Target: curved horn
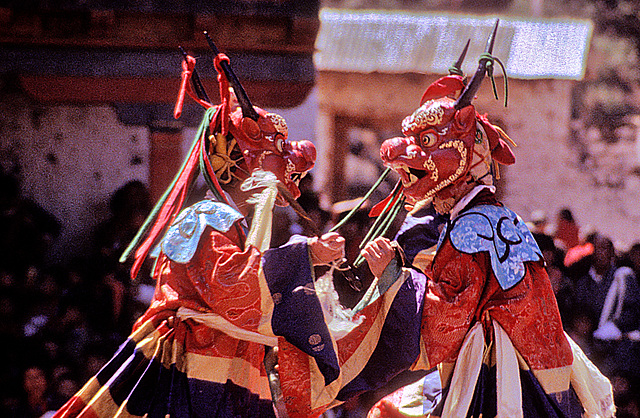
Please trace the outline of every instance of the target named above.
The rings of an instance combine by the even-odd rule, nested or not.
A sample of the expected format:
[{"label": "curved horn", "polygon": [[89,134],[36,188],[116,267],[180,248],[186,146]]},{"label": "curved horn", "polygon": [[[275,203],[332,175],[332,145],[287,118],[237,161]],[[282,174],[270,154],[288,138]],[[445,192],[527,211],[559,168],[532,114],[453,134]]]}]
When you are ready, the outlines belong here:
[{"label": "curved horn", "polygon": [[[255,121],[258,121],[259,116],[252,105],[246,92],[239,81],[228,62],[222,60],[221,65],[230,84],[233,88],[239,104],[242,110],[243,117],[248,117]],[[214,44],[207,31],[203,32],[211,49],[216,56],[220,53],[215,44]]]},{"label": "curved horn", "polygon": [[470,44],[470,39],[469,39],[466,44],[461,54],[458,59],[453,65],[453,66],[448,69],[449,73],[449,75],[454,75],[463,76],[464,74],[461,69],[461,66],[464,60]]},{"label": "curved horn", "polygon": [[[487,62],[491,60],[487,56],[481,56],[478,67],[475,73],[463,92],[454,104],[455,109],[460,109],[470,105],[482,82],[487,71]],[[492,32],[487,42],[487,43],[484,55],[492,54],[499,22],[499,18],[495,24]]]}]

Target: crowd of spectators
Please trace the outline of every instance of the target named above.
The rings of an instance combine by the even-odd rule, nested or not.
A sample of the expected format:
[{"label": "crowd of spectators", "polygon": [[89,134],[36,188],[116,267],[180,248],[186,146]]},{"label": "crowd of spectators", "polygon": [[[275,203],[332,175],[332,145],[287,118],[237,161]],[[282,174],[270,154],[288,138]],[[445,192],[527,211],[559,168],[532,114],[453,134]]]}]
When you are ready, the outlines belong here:
[{"label": "crowd of spectators", "polygon": [[[46,252],[60,231],[58,222],[35,203],[23,197],[15,177],[2,173],[0,180],[0,335],[4,366],[0,371],[0,416],[10,418],[42,417],[57,409],[100,369],[127,337],[134,322],[147,307],[153,287],[148,271],[141,273],[136,281],[129,280],[128,266],[119,263],[118,258],[137,231],[152,206],[147,188],[142,182],[132,181],[115,192],[110,201],[111,216],[93,232],[93,247],[88,255],[74,258],[63,265],[51,265],[46,260]],[[621,253],[604,233],[582,231],[568,209],[562,209],[553,220],[540,211],[532,213],[528,222],[544,256],[566,331],[613,383],[619,417],[640,417],[640,245],[640,241]],[[325,232],[341,215],[342,210],[323,210],[308,178],[302,183],[300,203]],[[272,244],[281,245],[294,233],[310,234],[308,228],[291,209],[276,210]],[[364,210],[340,229],[347,239],[349,261],[357,255],[359,239],[368,229],[370,221]],[[346,306],[357,298],[357,292],[342,281],[335,284]],[[336,416],[349,417],[359,416],[362,402],[334,410]]]},{"label": "crowd of spectators", "polygon": [[543,211],[537,211],[532,214],[529,225],[544,255],[547,269],[558,303],[565,330],[604,374],[610,378],[614,388],[614,395],[619,417],[640,417],[640,240],[625,250],[616,249],[610,237],[603,231],[589,231],[581,229],[569,208],[564,208],[556,214],[555,219],[549,219]]},{"label": "crowd of spectators", "polygon": [[111,216],[93,232],[93,246],[87,255],[75,257],[62,264],[52,264],[45,255],[61,231],[59,221],[21,193],[17,177],[2,173],[0,180],[0,336],[4,365],[0,371],[0,416],[10,418],[25,418],[46,416],[66,402],[85,382],[101,368],[130,333],[133,322],[146,308],[152,283],[143,279],[133,282],[128,278],[127,266],[120,264],[118,258],[137,230],[151,208],[149,194],[145,185],[137,181],[130,182],[113,194],[110,203]]}]

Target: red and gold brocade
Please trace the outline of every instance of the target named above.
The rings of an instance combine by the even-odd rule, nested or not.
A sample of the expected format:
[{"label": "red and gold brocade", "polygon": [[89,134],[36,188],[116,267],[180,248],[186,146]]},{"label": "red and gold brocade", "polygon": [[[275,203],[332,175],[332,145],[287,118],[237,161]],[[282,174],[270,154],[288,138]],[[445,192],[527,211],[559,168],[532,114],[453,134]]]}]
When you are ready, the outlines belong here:
[{"label": "red and gold brocade", "polygon": [[190,377],[223,383],[228,379],[265,399],[271,399],[263,362],[265,349],[263,344],[238,339],[221,330],[191,319],[181,320],[176,315],[177,309],[186,308],[203,313],[215,313],[239,328],[257,333],[259,326],[268,312],[262,312],[263,299],[270,296],[260,285],[259,273],[261,258],[260,252],[252,246],[243,251],[235,244],[239,241],[233,229],[225,234],[212,230],[202,235],[197,251],[190,262],[186,264],[176,263],[162,253],[155,267],[154,275],[157,279],[156,290],[150,307],[134,326],[134,331],[147,321],[158,323],[169,317],[174,317],[175,345],[184,357],[184,361],[176,361],[176,366]]},{"label": "red and gold brocade", "polygon": [[449,241],[445,239],[434,260],[423,312],[422,335],[427,363],[432,367],[440,363],[454,363],[461,345],[468,331],[475,322],[482,321],[488,342],[492,334],[490,318],[495,319],[506,331],[514,345],[531,369],[549,369],[567,366],[572,364],[572,352],[563,330],[559,312],[550,282],[542,263],[527,262],[525,275],[522,281],[509,290],[502,290],[492,270],[488,253],[465,254],[456,250]]}]

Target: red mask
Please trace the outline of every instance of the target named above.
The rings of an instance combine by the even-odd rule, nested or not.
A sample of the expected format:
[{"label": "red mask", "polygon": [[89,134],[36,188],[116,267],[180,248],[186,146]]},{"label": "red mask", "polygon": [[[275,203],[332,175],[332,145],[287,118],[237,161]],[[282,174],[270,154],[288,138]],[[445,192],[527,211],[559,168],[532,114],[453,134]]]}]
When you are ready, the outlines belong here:
[{"label": "red mask", "polygon": [[[503,139],[509,140],[508,136],[499,128],[489,123],[486,117],[478,114],[471,103],[487,71],[489,61],[494,60],[491,56],[498,25],[498,20],[487,43],[485,54],[481,56],[477,71],[467,84],[461,75],[454,74],[438,79],[427,88],[421,100],[421,106],[403,121],[402,128],[404,136],[388,139],[382,144],[380,152],[384,165],[393,168],[400,175],[404,188],[404,193],[410,203],[447,194],[449,198],[455,200],[457,193],[464,193],[464,186],[459,189],[455,188],[463,182],[483,184],[492,184],[493,167],[494,161],[504,164],[511,164],[515,162],[515,157]],[[455,66],[457,70],[456,74],[462,74],[459,69],[466,52],[466,47]],[[446,188],[448,193],[438,193]]]},{"label": "red mask", "polygon": [[454,107],[454,100],[446,97],[433,100],[428,100],[411,115],[404,119],[402,125],[404,137],[397,137],[386,140],[382,145],[380,153],[383,163],[398,172],[401,177],[405,195],[411,201],[416,201],[431,197],[439,191],[465,177],[469,170],[476,132],[475,111],[472,106],[456,111]]},{"label": "red mask", "polygon": [[314,165],[316,157],[316,148],[311,142],[305,140],[292,142],[288,141],[288,131],[285,119],[281,116],[274,113],[269,113],[262,109],[254,107],[259,116],[257,122],[248,117],[244,117],[240,108],[236,109],[231,115],[232,126],[229,127],[230,132],[236,140],[243,154],[246,169],[249,173],[258,168],[274,173],[279,180],[285,185],[294,198],[300,197],[298,186],[299,181]]},{"label": "red mask", "polygon": [[[389,138],[381,146],[380,155],[385,166],[393,168],[401,177],[405,195],[410,203],[432,197],[442,190],[463,181],[472,180],[482,184],[492,184],[492,171],[491,166],[494,160],[503,164],[512,164],[516,159],[502,138],[507,138],[503,131],[489,123],[486,117],[479,115],[471,105],[456,110],[456,101],[449,96],[459,93],[459,84],[451,82],[452,77],[448,76],[438,80],[431,85],[423,97],[427,97],[418,109],[403,120],[402,127],[404,137]],[[444,88],[443,79],[448,79],[449,88]],[[434,93],[438,93],[441,97],[433,98]]]}]

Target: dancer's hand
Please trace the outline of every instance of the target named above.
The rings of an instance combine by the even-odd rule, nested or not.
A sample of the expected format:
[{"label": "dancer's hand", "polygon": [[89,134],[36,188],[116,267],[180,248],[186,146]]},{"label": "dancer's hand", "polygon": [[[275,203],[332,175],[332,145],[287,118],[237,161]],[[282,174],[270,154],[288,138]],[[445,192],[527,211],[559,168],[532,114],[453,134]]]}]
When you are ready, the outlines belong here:
[{"label": "dancer's hand", "polygon": [[308,246],[309,246],[312,263],[315,265],[327,264],[334,260],[338,260],[344,257],[345,253],[345,239],[337,233],[331,232],[319,237],[308,238]]},{"label": "dancer's hand", "polygon": [[388,264],[392,261],[396,254],[396,251],[389,239],[383,237],[379,237],[374,240],[366,244],[364,248],[362,249],[361,254],[366,260],[372,273],[373,273],[375,277],[380,277]]}]

